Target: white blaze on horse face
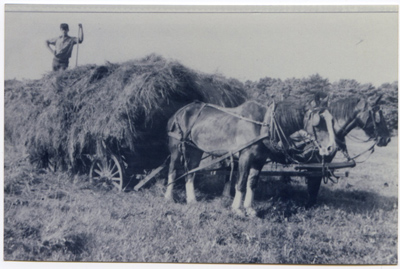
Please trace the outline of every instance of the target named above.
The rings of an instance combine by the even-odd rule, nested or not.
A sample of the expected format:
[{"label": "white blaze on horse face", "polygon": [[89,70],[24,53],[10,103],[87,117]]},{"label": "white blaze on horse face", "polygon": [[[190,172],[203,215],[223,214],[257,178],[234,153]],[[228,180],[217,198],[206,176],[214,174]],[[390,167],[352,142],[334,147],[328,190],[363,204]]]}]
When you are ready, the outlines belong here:
[{"label": "white blaze on horse face", "polygon": [[322,156],[329,156],[336,152],[336,148],[335,135],[333,127],[333,119],[332,115],[327,111],[329,110],[326,110],[319,115],[324,118],[327,131],[327,139],[325,138],[318,140],[319,139],[321,138],[317,137],[318,143],[319,141],[319,154]]}]

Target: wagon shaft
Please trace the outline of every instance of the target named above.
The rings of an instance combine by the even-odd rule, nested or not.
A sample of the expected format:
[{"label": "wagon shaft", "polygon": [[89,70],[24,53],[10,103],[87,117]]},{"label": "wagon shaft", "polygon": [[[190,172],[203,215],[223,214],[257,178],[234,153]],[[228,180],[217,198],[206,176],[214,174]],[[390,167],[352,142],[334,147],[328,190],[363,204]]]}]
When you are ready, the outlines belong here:
[{"label": "wagon shaft", "polygon": [[320,163],[302,164],[300,164],[296,166],[295,167],[296,170],[311,169],[322,169],[323,167],[327,169],[336,169],[347,168],[351,168],[356,166],[356,162],[353,160],[352,160],[348,162],[332,163],[327,163],[323,165]]}]

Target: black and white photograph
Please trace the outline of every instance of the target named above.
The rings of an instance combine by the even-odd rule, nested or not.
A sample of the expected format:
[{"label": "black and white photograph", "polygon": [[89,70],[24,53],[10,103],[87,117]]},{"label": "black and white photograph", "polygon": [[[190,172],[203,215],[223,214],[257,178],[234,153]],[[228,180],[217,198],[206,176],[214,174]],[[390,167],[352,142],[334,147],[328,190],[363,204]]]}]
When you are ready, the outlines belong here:
[{"label": "black and white photograph", "polygon": [[140,264],[180,266],[213,265],[355,265],[396,266],[398,262],[398,84],[399,6],[394,4],[370,5],[115,5],[20,4],[4,3],[3,179],[3,264],[14,267],[19,263],[58,266],[122,264],[132,267]]}]

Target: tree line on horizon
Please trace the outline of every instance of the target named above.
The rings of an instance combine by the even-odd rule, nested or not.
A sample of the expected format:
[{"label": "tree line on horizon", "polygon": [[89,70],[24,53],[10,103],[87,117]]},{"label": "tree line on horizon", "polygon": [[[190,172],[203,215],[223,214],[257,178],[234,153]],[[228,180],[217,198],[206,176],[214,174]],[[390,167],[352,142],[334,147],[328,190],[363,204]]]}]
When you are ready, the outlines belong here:
[{"label": "tree line on horizon", "polygon": [[248,94],[250,99],[258,100],[261,102],[272,100],[281,101],[290,96],[299,96],[321,91],[330,95],[332,99],[360,96],[371,96],[377,94],[382,94],[381,105],[386,120],[389,128],[393,134],[397,134],[398,124],[398,80],[391,83],[384,83],[377,88],[371,83],[362,84],[353,79],[342,79],[332,83],[326,78],[324,78],[317,73],[306,78],[292,78],[284,80],[268,77],[262,78],[257,81],[246,81],[244,84],[245,89]]}]

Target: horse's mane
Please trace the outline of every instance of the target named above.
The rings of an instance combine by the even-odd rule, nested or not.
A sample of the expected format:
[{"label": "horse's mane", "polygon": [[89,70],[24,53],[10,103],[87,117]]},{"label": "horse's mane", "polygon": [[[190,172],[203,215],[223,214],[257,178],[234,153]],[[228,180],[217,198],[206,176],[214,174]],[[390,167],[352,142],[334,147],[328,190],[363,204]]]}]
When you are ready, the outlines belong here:
[{"label": "horse's mane", "polygon": [[354,110],[360,100],[360,98],[355,97],[351,97],[349,98],[345,98],[336,100],[331,102],[329,106],[329,110],[334,118],[339,119],[347,119],[353,116]]},{"label": "horse's mane", "polygon": [[305,113],[305,109],[303,104],[298,102],[296,99],[288,98],[289,99],[276,103],[275,116],[277,122],[281,127],[285,134],[289,135],[303,128],[304,122],[303,123]]}]

